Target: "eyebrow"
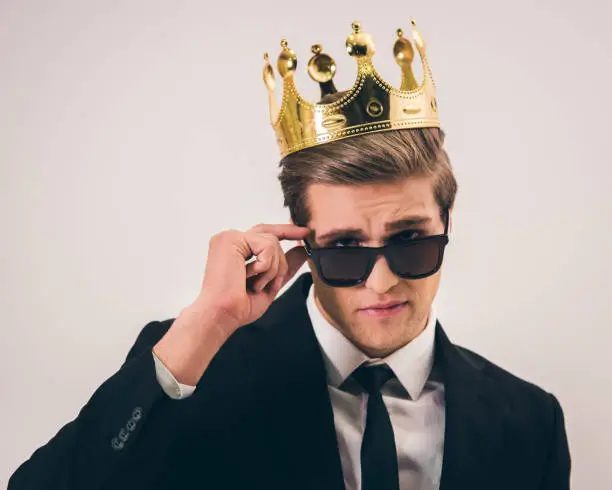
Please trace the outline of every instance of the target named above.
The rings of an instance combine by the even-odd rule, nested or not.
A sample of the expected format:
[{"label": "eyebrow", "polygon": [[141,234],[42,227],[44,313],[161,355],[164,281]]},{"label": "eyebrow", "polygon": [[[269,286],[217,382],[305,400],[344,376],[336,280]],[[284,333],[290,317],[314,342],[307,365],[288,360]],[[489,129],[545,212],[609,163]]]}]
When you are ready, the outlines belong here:
[{"label": "eyebrow", "polygon": [[[329,243],[344,238],[364,238],[365,236],[363,230],[356,228],[345,228],[341,229],[334,229],[319,236],[315,236],[315,240],[321,243]],[[420,216],[410,216],[391,222],[385,224],[385,231],[390,234],[402,230],[419,225],[423,225],[432,221],[432,217]]]}]

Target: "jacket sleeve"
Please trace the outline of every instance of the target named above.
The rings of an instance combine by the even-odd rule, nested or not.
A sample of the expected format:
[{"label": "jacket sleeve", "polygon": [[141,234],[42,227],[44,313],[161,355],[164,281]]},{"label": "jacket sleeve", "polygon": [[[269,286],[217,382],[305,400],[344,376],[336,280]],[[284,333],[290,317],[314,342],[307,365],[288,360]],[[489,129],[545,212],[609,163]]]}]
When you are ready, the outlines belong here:
[{"label": "jacket sleeve", "polygon": [[566,432],[564,417],[562,409],[557,399],[554,395],[550,394],[552,401],[553,417],[552,434],[549,446],[548,458],[542,483],[539,488],[541,490],[570,490],[571,459]]},{"label": "jacket sleeve", "polygon": [[[146,484],[147,478],[157,484],[163,480],[165,468],[165,454],[172,439],[164,428],[173,424],[163,424],[163,417],[173,413],[166,405],[181,402],[172,400],[164,393],[157,381],[153,357],[151,353],[153,347],[169,328],[173,320],[162,322],[151,322],[144,327],[120,369],[97,389],[75,419],[67,424],[46,444],[38,449],[15,472],[9,480],[8,490],[61,490],[123,488],[122,482],[129,483],[120,476],[128,469],[140,468],[140,474],[129,478],[142,484],[142,488],[154,488]],[[127,464],[128,461],[138,461],[139,465]],[[149,444],[152,439],[156,444]]]}]

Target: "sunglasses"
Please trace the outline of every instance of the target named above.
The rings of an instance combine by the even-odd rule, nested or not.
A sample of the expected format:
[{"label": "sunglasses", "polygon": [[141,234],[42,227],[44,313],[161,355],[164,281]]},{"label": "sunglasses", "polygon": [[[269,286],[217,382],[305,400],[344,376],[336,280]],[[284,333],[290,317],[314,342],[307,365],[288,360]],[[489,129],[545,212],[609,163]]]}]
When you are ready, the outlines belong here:
[{"label": "sunglasses", "polygon": [[351,287],[365,282],[370,275],[378,255],[383,254],[391,270],[395,275],[405,279],[421,279],[435,274],[441,268],[445,248],[449,241],[448,233],[449,219],[448,210],[445,210],[445,230],[443,234],[426,236],[399,242],[392,242],[380,247],[371,247],[351,246],[312,248],[308,242],[304,239],[304,246],[309,257],[313,260],[319,276],[323,282],[332,287]]}]

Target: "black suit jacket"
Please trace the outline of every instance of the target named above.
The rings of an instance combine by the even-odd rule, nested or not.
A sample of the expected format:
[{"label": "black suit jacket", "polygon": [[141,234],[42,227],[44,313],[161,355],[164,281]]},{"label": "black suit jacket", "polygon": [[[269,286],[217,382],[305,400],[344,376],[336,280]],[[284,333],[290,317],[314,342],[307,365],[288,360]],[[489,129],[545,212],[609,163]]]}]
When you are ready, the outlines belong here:
[{"label": "black suit jacket", "polygon": [[[99,387],[77,417],[19,467],[9,482],[9,490],[50,489],[74,490],[196,488],[200,489],[341,490],[344,485],[322,356],[304,303],[312,280],[311,274],[302,274],[286,292],[275,301],[261,319],[236,331],[214,358],[190,399],[174,400],[165,395],[157,382],[151,349],[174,321],[151,322],[143,328],[121,369]],[[570,460],[562,411],[556,397],[514,376],[476,354],[451,344],[439,322],[436,326],[436,359],[445,380],[446,424],[441,490],[561,490],[569,488]]]}]

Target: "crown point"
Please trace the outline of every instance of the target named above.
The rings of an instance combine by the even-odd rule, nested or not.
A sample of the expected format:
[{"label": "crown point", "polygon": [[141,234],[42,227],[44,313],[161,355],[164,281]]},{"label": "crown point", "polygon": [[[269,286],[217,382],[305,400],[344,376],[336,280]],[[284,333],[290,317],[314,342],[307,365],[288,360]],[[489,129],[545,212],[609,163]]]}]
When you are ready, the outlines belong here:
[{"label": "crown point", "polygon": [[396,61],[402,71],[402,81],[401,90],[407,91],[416,89],[418,85],[412,69],[412,64],[414,57],[414,50],[411,42],[398,33],[398,38],[395,43],[393,49],[393,53]]},{"label": "crown point", "polygon": [[274,91],[275,87],[275,78],[273,69],[269,62],[269,58],[266,52],[264,56],[265,64],[263,70],[263,80],[269,91]]},{"label": "crown point", "polygon": [[282,50],[278,58],[277,67],[280,75],[283,79],[289,74],[295,72],[297,65],[297,57],[293,51],[289,48],[286,38],[281,41]]},{"label": "crown point", "polygon": [[360,26],[358,22],[353,22],[353,28],[354,32],[349,35],[346,42],[347,51],[349,55],[356,58],[369,57],[373,56],[375,52],[375,45],[371,36],[367,33],[361,31]]},{"label": "crown point", "polygon": [[412,37],[421,57],[425,57],[425,52],[426,46],[425,42],[419,31],[416,27],[416,23],[414,19],[411,19],[412,29]]},{"label": "crown point", "polygon": [[314,54],[308,62],[307,70],[311,78],[318,83],[327,84],[333,79],[336,71],[336,65],[334,60],[328,55],[322,52],[322,46],[317,44],[312,46],[312,51]]},{"label": "crown point", "polygon": [[409,67],[412,63],[414,56],[414,50],[411,42],[407,39],[399,36],[394,45],[393,50],[394,55],[397,63],[401,66],[405,65],[405,66]]}]

